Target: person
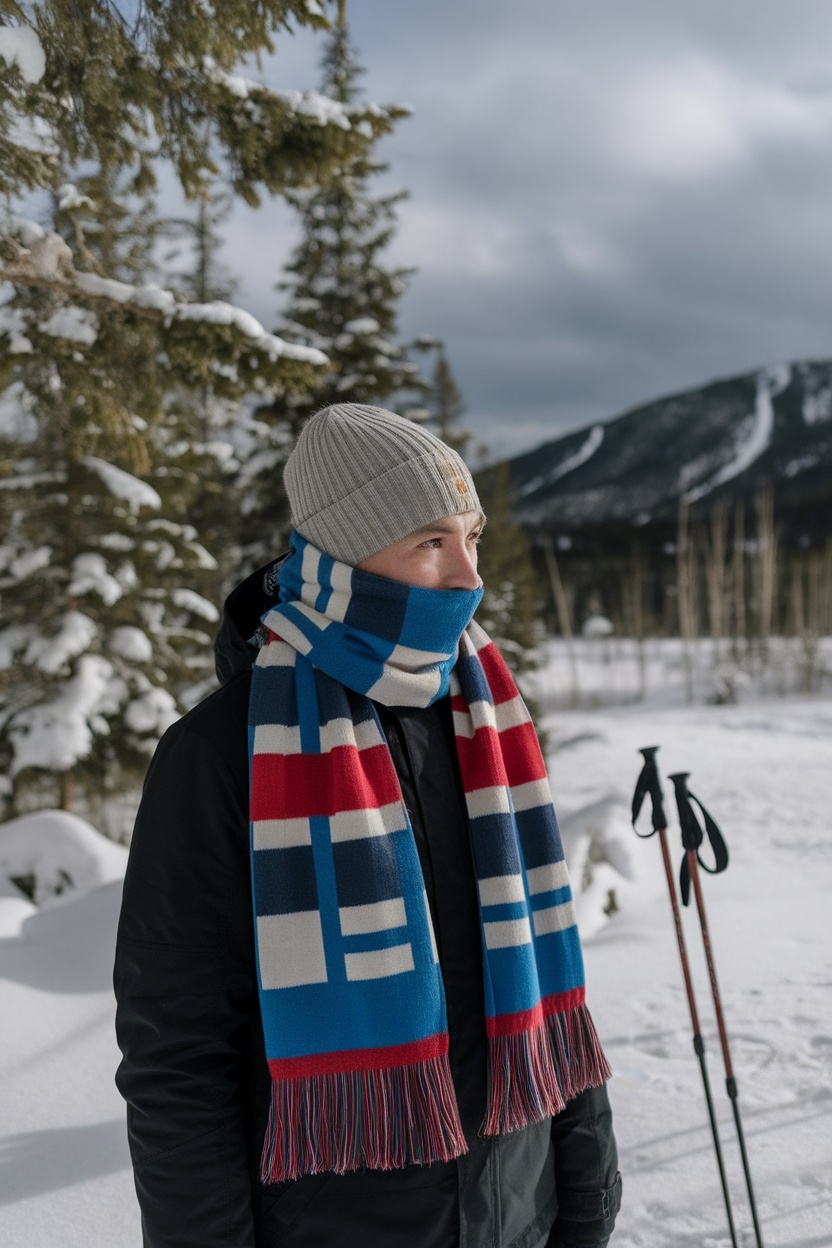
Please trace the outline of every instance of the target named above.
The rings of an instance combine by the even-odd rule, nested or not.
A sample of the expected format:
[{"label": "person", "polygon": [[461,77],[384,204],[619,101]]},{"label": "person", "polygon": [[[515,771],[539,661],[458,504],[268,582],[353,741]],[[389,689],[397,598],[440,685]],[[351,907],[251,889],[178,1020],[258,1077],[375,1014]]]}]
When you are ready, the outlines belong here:
[{"label": "person", "polygon": [[495,1248],[607,1244],[622,1192],[605,1081],[610,1073],[585,1003],[581,954],[563,855],[541,754],[527,710],[495,646],[472,618],[482,595],[476,549],[484,519],[471,475],[458,454],[418,425],[384,409],[343,403],[320,411],[305,424],[283,476],[294,524],[290,553],[246,579],[229,597],[216,648],[220,688],[166,732],[150,766],[135,827],[124,888],[115,967],[120,1090],[127,1103],[128,1133],[146,1248]]}]

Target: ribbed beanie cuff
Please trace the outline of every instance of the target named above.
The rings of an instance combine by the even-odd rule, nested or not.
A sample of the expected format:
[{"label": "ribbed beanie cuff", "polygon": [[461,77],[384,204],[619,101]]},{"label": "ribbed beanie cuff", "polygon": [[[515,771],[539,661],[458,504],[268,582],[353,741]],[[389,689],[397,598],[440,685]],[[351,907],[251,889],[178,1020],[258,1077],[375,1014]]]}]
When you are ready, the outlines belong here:
[{"label": "ribbed beanie cuff", "polygon": [[359,404],[337,404],[321,410],[307,421],[287,462],[284,477],[294,528],[323,552],[353,566],[387,546],[446,515],[482,510],[469,470],[458,453],[422,427],[385,409]]}]

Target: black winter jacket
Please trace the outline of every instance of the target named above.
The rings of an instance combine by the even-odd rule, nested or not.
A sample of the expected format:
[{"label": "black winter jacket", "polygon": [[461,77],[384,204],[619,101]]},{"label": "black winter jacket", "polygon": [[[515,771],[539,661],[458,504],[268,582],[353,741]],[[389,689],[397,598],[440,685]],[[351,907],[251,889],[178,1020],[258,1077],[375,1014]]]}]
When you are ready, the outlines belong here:
[{"label": "black winter jacket", "polygon": [[305,1177],[296,1182],[262,1186],[257,1176],[271,1092],[257,998],[248,840],[247,712],[251,665],[257,649],[248,643],[269,603],[263,573],[256,573],[230,597],[216,649],[222,687],[167,731],[150,766],[133,837],[119,928],[115,972],[118,1041],[123,1054],[116,1082],[128,1105],[128,1130],[146,1248],[537,1248],[541,1244],[603,1247],[611,1233],[621,1196],[609,1102],[604,1087],[581,1094],[556,1118],[494,1140],[477,1135],[485,1110],[486,1046],[477,897],[447,698],[428,710],[378,708],[411,817],[429,898],[446,992],[452,1073],[469,1152],[450,1164]]}]

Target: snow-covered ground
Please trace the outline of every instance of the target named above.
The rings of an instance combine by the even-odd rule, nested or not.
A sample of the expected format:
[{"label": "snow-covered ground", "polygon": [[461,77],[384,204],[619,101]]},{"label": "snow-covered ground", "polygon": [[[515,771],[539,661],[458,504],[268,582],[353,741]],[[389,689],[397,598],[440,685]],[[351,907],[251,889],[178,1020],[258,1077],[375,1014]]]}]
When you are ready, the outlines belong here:
[{"label": "snow-covered ground", "polygon": [[[585,943],[590,1004],[617,1078],[611,1086],[626,1196],[614,1242],[617,1248],[721,1248],[730,1244],[686,1002],[657,837],[639,841],[627,827],[627,804],[639,767],[638,747],[660,743],[661,772],[691,771],[691,787],[719,820],[732,858],[724,875],[701,877],[757,1200],[766,1248],[821,1248],[832,1244],[832,953],[829,939],[832,851],[828,790],[832,752],[832,701],[794,700],[725,707],[653,709],[629,706],[613,712],[557,714],[548,720],[552,738],[551,775],[562,811],[597,802],[595,876],[581,902],[586,930],[596,929],[602,901],[617,882],[610,860],[628,850],[630,880],[615,890],[622,908]],[[684,924],[698,992],[699,1008],[741,1246],[754,1244],[695,913],[684,912]],[[680,856],[678,832],[670,833],[676,864]],[[576,848],[584,852],[587,827]]]},{"label": "snow-covered ground", "polygon": [[[691,786],[721,823],[732,854],[727,873],[703,881],[766,1248],[821,1248],[832,1244],[832,975],[828,897],[832,892],[832,831],[828,825],[832,700],[755,701],[735,706],[679,706],[677,698],[657,686],[655,700],[600,710],[552,711],[547,718],[553,784],[579,897],[591,1006],[616,1075],[612,1088],[626,1193],[615,1248],[724,1248],[728,1240],[657,840],[638,840],[628,826],[628,804],[640,763],[637,747],[659,743],[661,771],[691,770]],[[23,900],[0,897],[0,912],[13,934],[0,941],[0,1243],[16,1248],[137,1248],[141,1240],[124,1135],[122,1106],[112,1083],[118,1056],[113,1036],[110,972],[119,894],[110,842],[103,843],[97,887],[64,891],[38,911]],[[742,1248],[753,1242],[694,916],[684,915]],[[7,861],[21,875],[20,828],[0,824],[0,847]],[[35,874],[56,868],[55,843],[41,829]],[[81,858],[96,846],[75,827],[72,845]],[[678,860],[678,834],[670,833]]]}]

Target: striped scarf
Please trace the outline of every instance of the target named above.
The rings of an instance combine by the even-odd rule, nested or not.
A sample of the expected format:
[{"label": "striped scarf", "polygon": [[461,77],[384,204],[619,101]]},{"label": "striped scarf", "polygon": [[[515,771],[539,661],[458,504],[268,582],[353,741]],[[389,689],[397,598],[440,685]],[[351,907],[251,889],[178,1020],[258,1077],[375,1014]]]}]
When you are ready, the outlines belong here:
[{"label": "striped scarf", "polygon": [[253,672],[249,714],[251,773],[251,854],[261,1012],[273,1095],[262,1165],[263,1181],[276,1182],[309,1173],[395,1167],[451,1159],[466,1151],[450,1072],[443,982],[420,863],[397,775],[374,704],[426,707],[450,692],[480,905],[489,1068],[484,1135],[503,1134],[556,1114],[580,1091],[603,1082],[610,1073],[585,1004],[582,957],[561,841],[539,745],[527,709],[496,647],[472,618],[483,591],[433,590],[401,584],[336,562],[294,533],[291,555],[278,571],[279,603],[264,616],[265,638]]}]

